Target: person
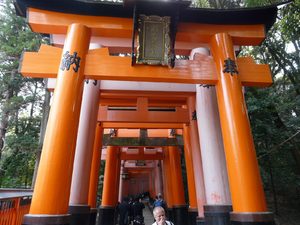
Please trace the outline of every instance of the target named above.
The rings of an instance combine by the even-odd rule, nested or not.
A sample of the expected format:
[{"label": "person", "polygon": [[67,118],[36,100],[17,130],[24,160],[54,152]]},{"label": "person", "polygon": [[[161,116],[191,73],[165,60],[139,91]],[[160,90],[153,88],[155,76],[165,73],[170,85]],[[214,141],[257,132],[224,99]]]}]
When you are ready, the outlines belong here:
[{"label": "person", "polygon": [[143,218],[143,210],[145,207],[145,205],[143,203],[141,198],[139,197],[140,198],[136,198],[135,202],[133,204],[133,211],[134,217],[137,217],[138,216]]},{"label": "person", "polygon": [[164,208],[160,206],[158,206],[153,209],[153,214],[155,221],[152,225],[175,225],[170,221],[166,220],[166,217]]},{"label": "person", "polygon": [[139,197],[135,199],[135,203],[134,201],[132,208],[133,206],[133,212],[134,216],[133,225],[143,225],[144,223],[143,210],[145,207],[142,201],[142,198]]},{"label": "person", "polygon": [[128,216],[130,208],[129,204],[128,203],[128,198],[124,197],[122,201],[118,206],[117,208],[119,215],[119,225],[127,225],[128,223]]},{"label": "person", "polygon": [[134,197],[130,196],[129,201],[129,207],[130,205],[129,209],[130,207],[129,212],[129,224],[131,224],[134,218],[133,208],[134,200],[133,202],[133,198]]},{"label": "person", "polygon": [[155,200],[153,205],[154,207],[154,208],[158,206],[159,206],[163,207],[166,212],[167,208],[166,203],[163,199],[161,194],[160,192],[157,196],[156,200]]}]

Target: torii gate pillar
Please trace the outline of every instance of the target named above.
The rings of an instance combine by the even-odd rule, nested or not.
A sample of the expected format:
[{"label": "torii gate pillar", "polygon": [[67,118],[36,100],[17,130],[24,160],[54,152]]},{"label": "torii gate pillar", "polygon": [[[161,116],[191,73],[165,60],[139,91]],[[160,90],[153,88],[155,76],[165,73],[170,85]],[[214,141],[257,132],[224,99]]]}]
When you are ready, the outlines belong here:
[{"label": "torii gate pillar", "polygon": [[120,174],[120,163],[121,163],[119,154],[120,150],[119,147],[113,146],[107,146],[107,155],[104,174],[104,180],[102,196],[102,203],[99,210],[99,218],[98,225],[115,225],[115,211],[118,199],[119,182]]},{"label": "torii gate pillar", "polygon": [[99,94],[100,82],[96,82],[87,80],[84,85],[82,104],[79,123],[76,146],[74,161],[74,165],[71,186],[69,206],[69,212],[71,215],[71,225],[88,225],[90,221],[90,205],[88,205],[88,201],[90,176],[93,152],[93,143],[95,135],[97,116],[99,105]]},{"label": "torii gate pillar", "polygon": [[190,133],[190,126],[186,124],[183,127],[183,132],[184,132],[183,136],[184,140],[184,151],[186,167],[187,175],[187,182],[188,190],[189,204],[188,213],[189,221],[189,225],[196,225],[196,218],[198,213],[197,204],[196,190],[195,186],[195,182],[193,166],[193,159],[192,148],[190,138],[191,138]]},{"label": "torii gate pillar", "polygon": [[[230,224],[230,212],[232,211],[230,193],[229,188],[225,157],[218,110],[217,100],[214,86],[196,85],[196,98],[197,120],[199,131],[201,156],[203,168],[203,173],[206,201],[204,207],[205,225],[216,224],[221,225],[226,225]],[[197,48],[192,50],[191,57],[194,59],[201,56],[210,54],[207,48]]]},{"label": "torii gate pillar", "polygon": [[97,195],[99,179],[99,174],[101,163],[102,146],[103,128],[101,124],[102,123],[97,123],[96,127],[96,131],[93,147],[93,152],[91,169],[90,176],[89,185],[88,204],[91,208],[90,223],[90,225],[94,225],[95,224],[98,211],[97,206]]},{"label": "torii gate pillar", "polygon": [[187,223],[186,219],[188,216],[188,211],[187,206],[185,200],[183,182],[181,169],[180,154],[179,150],[177,146],[168,146],[169,159],[170,165],[170,170],[173,171],[169,174],[172,174],[171,179],[172,190],[173,208],[173,219],[174,223],[178,225],[183,225]]},{"label": "torii gate pillar", "polygon": [[[76,139],[83,88],[85,60],[85,57],[88,50],[90,39],[90,29],[83,25],[79,24],[71,24],[68,29],[67,36],[62,55],[60,68],[58,68],[57,84],[55,90],[47,127],[45,137],[37,178],[29,214],[24,216],[23,224],[29,225],[38,224],[42,225],[50,224],[65,225],[69,223],[68,207],[74,156]],[[68,57],[74,57],[74,65],[68,61]]]},{"label": "torii gate pillar", "polygon": [[266,225],[274,223],[271,213],[268,213],[261,179],[252,136],[245,102],[240,79],[238,73],[232,40],[229,34],[224,33],[220,33],[214,35],[211,39],[211,51],[214,58],[217,70],[218,82],[216,85],[216,89],[222,133],[223,137],[225,154],[232,200],[233,210],[231,214],[231,225],[250,224],[262,224]]}]

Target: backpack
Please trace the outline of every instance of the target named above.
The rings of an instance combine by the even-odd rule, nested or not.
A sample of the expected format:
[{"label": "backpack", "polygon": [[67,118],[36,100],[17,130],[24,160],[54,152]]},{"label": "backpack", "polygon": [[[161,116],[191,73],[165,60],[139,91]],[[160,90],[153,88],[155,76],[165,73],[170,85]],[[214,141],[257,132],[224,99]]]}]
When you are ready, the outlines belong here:
[{"label": "backpack", "polygon": [[156,200],[154,203],[154,207],[160,206],[164,208],[165,206],[165,204],[163,200],[159,199],[160,200]]},{"label": "backpack", "polygon": [[167,206],[164,200],[160,199],[155,201],[153,207],[154,205],[154,208],[158,206],[162,207],[162,209],[163,207],[166,213],[167,207]]},{"label": "backpack", "polygon": [[[175,225],[170,221],[166,221],[166,224],[169,225]],[[151,225],[156,225],[158,223],[155,222]]]}]

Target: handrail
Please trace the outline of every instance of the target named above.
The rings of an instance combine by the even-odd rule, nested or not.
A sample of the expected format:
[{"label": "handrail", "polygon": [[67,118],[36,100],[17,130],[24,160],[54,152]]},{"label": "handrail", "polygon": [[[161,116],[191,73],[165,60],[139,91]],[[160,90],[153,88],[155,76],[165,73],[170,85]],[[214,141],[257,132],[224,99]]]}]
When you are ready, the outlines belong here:
[{"label": "handrail", "polygon": [[32,190],[24,190],[12,189],[8,190],[0,189],[0,225],[21,225],[22,221],[24,215],[28,213],[30,207],[32,195]]}]

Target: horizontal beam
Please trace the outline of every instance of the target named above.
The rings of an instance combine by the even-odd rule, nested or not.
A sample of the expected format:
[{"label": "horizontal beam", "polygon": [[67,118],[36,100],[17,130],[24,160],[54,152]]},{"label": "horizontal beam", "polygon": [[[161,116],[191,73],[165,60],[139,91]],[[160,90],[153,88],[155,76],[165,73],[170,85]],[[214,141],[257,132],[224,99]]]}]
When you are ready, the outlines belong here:
[{"label": "horizontal beam", "polygon": [[[110,98],[100,98],[99,103],[101,105],[109,106],[114,107],[132,107],[136,105],[136,99],[122,98],[118,99]],[[167,100],[169,99],[161,100],[156,99],[149,102],[149,107],[181,107],[181,106],[186,104],[186,100],[177,100],[177,101],[173,99]],[[126,93],[123,94],[126,95]],[[170,95],[170,93],[167,94]]]},{"label": "horizontal beam", "polygon": [[[85,25],[91,29],[93,36],[121,38],[132,38],[133,20],[128,18],[97,16],[77,15],[29,8],[27,14],[28,23],[34,32],[50,34],[66,34],[68,26],[73,23],[80,23]],[[198,47],[202,43],[209,43],[212,35],[219,33],[228,33],[233,39],[233,43],[236,45],[259,45],[265,37],[265,28],[264,24],[254,25],[217,25],[209,24],[187,23],[179,23],[177,30],[176,41],[195,43],[199,43]]]},{"label": "horizontal beam", "polygon": [[113,122],[101,122],[101,126],[105,129],[110,129],[108,128],[115,129],[156,129],[181,129],[183,128],[183,124],[177,123],[131,123]]},{"label": "horizontal beam", "polygon": [[[99,103],[101,106],[118,107],[136,107],[137,103],[137,99],[142,97],[148,99],[148,107],[158,109],[168,109],[178,107],[182,107],[183,105],[187,105],[187,98],[191,96],[195,96],[195,92],[185,92],[173,90],[168,92],[168,87],[172,87],[172,84],[169,83],[164,86],[161,86],[161,90],[165,90],[162,91],[130,90],[130,85],[128,90],[100,90],[100,96]],[[160,83],[150,83],[154,86],[159,86]],[[101,85],[103,82],[101,80]]]},{"label": "horizontal beam", "polygon": [[181,123],[179,124],[185,123],[189,123],[189,117],[188,110],[186,109],[178,108],[177,107],[175,112],[169,112],[147,111],[142,111],[136,110],[137,111],[118,110],[110,110],[105,106],[101,106],[99,107],[98,116],[98,121],[101,122],[115,122],[138,123]]},{"label": "horizontal beam", "polygon": [[263,64],[256,64],[252,57],[241,57],[237,58],[237,63],[239,71],[238,77],[239,75],[241,82],[243,86],[244,86],[267,87],[273,84],[272,74],[269,65]]},{"label": "horizontal beam", "polygon": [[[133,52],[132,51],[132,39],[130,38],[126,38],[104,37],[99,37],[92,36],[91,39],[90,43],[92,44],[96,44],[100,46],[108,48],[110,54],[129,53]],[[178,55],[184,55],[189,56],[192,49],[198,48],[201,47],[206,47],[207,49],[208,45],[207,44],[203,44],[188,42],[184,42],[176,41],[175,46],[175,54]],[[65,40],[66,35],[56,34],[52,34],[50,40],[51,38],[51,44],[58,47],[63,47]]]},{"label": "horizontal beam", "polygon": [[151,147],[156,146],[182,146],[183,144],[182,136],[176,136],[176,138],[162,138],[158,137],[154,138],[133,138],[127,137],[122,138],[116,137],[111,137],[108,135],[103,135],[103,146],[147,146]]},{"label": "horizontal beam", "polygon": [[[90,50],[88,55],[86,57],[86,61],[84,74],[86,79],[101,80],[111,80],[134,81],[157,82],[190,83],[194,83],[215,84],[217,81],[216,71],[213,61],[210,57],[202,57],[201,60],[180,60],[176,61],[175,68],[171,69],[167,67],[159,66],[139,65],[131,66],[131,57],[108,56],[108,49],[104,48],[96,50]],[[56,78],[59,67],[62,53],[61,49],[53,47],[43,48],[38,53],[28,52],[24,53],[21,62],[20,72],[23,76],[41,78]],[[50,48],[55,50],[51,52]]]},{"label": "horizontal beam", "polygon": [[96,55],[87,55],[86,61],[85,74],[89,79],[102,80],[112,80],[135,81],[158,82],[185,83],[192,83],[196,84],[199,83],[212,84],[210,85],[216,84],[217,80],[216,71],[213,60],[209,57],[204,57],[200,60],[175,60],[175,67],[171,69],[167,67],[162,66],[140,65],[131,66],[131,57],[104,56],[100,57]]},{"label": "horizontal beam", "polygon": [[[175,67],[171,69],[167,67],[142,65],[131,66],[131,58],[127,57],[109,56],[106,48],[90,50],[86,58],[86,62],[84,74],[86,79],[101,80],[114,80],[133,81],[185,83],[216,85],[217,81],[216,70],[213,59],[209,56],[199,55],[196,60],[180,60],[176,61]],[[60,64],[60,60],[62,53],[60,48],[52,47],[47,47],[43,45],[38,53],[28,52],[23,54],[22,60],[19,72],[24,76],[30,77],[47,78],[55,78]],[[272,79],[270,70],[268,65],[258,65],[249,57],[236,59],[239,70],[239,76],[243,86],[259,86],[264,87],[272,84]]]},{"label": "horizontal beam", "polygon": [[162,152],[160,152],[153,154],[143,154],[145,153],[139,154],[129,154],[125,152],[122,152],[120,157],[122,161],[123,160],[163,160],[164,156]]}]

